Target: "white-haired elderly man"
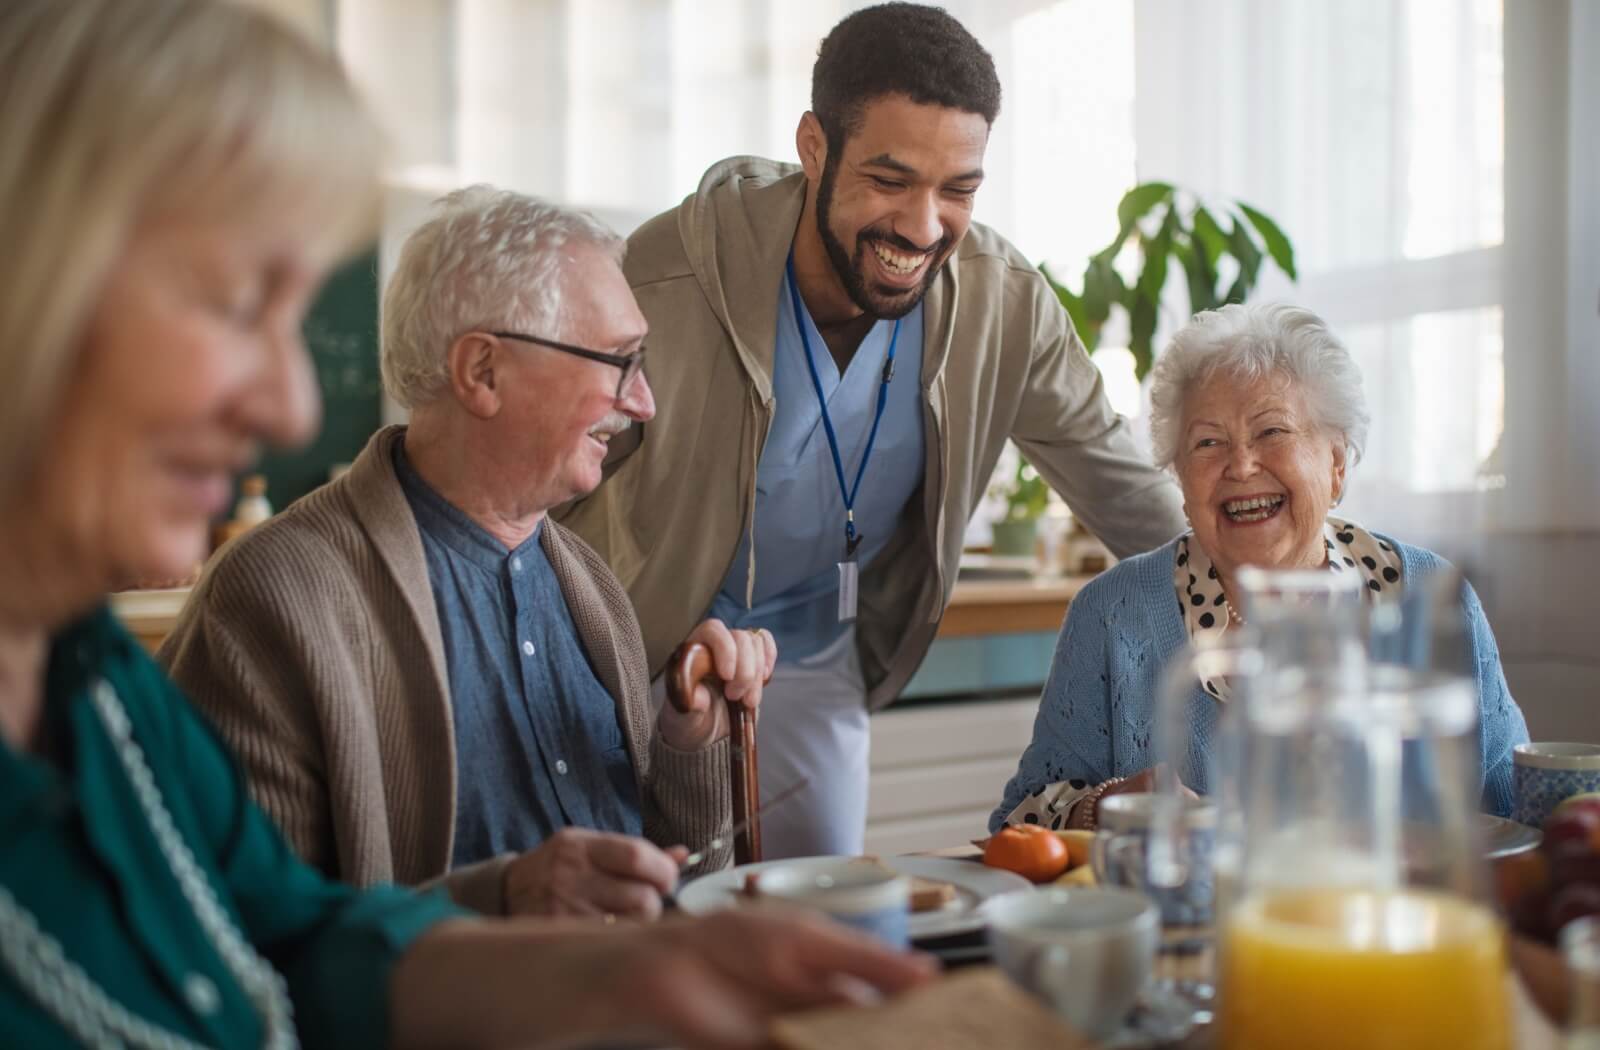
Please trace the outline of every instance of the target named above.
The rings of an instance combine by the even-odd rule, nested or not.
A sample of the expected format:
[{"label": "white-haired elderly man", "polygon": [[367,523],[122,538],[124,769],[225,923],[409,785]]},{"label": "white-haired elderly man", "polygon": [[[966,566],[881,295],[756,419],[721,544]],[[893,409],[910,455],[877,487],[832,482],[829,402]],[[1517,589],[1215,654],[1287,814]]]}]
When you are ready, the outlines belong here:
[{"label": "white-haired elderly man", "polygon": [[[1231,305],[1198,315],[1176,334],[1153,370],[1151,427],[1156,463],[1176,472],[1191,530],[1157,550],[1125,560],[1083,588],[1064,623],[1030,744],[990,821],[991,830],[1006,822],[1094,827],[1100,798],[1121,791],[1150,790],[1158,673],[1181,646],[1219,640],[1238,619],[1235,586],[1239,567],[1322,570],[1357,577],[1369,602],[1389,600],[1446,564],[1437,555],[1370,530],[1333,511],[1364,448],[1370,419],[1357,366],[1337,336],[1313,313],[1292,305]],[[1476,597],[1467,586],[1463,604],[1480,706],[1481,800],[1484,810],[1504,816],[1511,808],[1512,747],[1528,739],[1525,721],[1507,686],[1491,629]],[[1230,687],[1225,679],[1198,685],[1188,706],[1190,738],[1204,750]],[[1203,766],[1180,773],[1205,790]]]},{"label": "white-haired elderly man", "polygon": [[[643,641],[625,590],[590,548],[545,516],[548,509],[595,488],[610,439],[654,415],[651,387],[641,369],[647,325],[620,270],[623,242],[590,217],[505,191],[475,186],[449,195],[406,243],[383,303],[382,365],[386,388],[411,413],[409,424],[378,432],[343,477],[300,500],[214,558],[159,656],[239,755],[255,795],[309,862],[349,882],[443,883],[458,901],[485,913],[656,915],[688,847],[703,846],[730,824],[726,711],[701,689],[698,712],[653,711]],[[772,637],[707,620],[693,634],[711,648],[727,695],[754,710],[776,657]]]}]

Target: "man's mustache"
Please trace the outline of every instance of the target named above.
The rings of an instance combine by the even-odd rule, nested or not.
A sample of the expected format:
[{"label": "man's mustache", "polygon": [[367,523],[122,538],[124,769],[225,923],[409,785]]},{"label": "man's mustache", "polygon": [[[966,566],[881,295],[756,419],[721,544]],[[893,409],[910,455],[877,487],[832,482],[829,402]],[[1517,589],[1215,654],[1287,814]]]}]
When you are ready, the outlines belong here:
[{"label": "man's mustache", "polygon": [[946,237],[941,239],[930,246],[919,246],[900,235],[892,233],[881,233],[873,231],[865,231],[859,238],[860,242],[878,241],[905,252],[915,254],[931,254],[939,252],[948,245],[950,239]]},{"label": "man's mustache", "polygon": [[625,414],[614,412],[609,414],[593,426],[588,433],[592,434],[604,432],[608,432],[614,435],[626,431],[632,424],[633,420]]}]

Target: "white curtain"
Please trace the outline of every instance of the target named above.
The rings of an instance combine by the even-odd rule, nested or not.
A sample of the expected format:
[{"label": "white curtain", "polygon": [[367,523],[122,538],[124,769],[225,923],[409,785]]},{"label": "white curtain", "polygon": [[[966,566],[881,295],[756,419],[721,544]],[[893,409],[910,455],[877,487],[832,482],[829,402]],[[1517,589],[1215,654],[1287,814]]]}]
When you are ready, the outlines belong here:
[{"label": "white curtain", "polygon": [[[394,183],[421,193],[472,181],[488,181],[593,210],[623,230],[681,201],[712,162],[743,152],[793,161],[795,127],[809,103],[811,69],[821,37],[861,0],[389,0],[339,0],[339,49],[382,113],[395,141]],[[1115,233],[1115,203],[1133,178],[1133,6],[1094,0],[956,0],[945,4],[994,54],[1004,89],[1002,113],[991,140],[977,216],[1004,231],[1032,258],[1080,262]]]},{"label": "white curtain", "polygon": [[[1277,218],[1296,246],[1300,280],[1293,286],[1268,269],[1257,297],[1293,301],[1317,311],[1342,335],[1361,365],[1374,418],[1369,447],[1346,503],[1347,513],[1408,536],[1488,526],[1508,469],[1499,445],[1506,421],[1502,337],[1504,207],[1502,13],[1499,0],[1340,0],[1139,0],[1137,7],[1139,176],[1172,180],[1205,194],[1242,198]],[[1181,289],[1165,319],[1167,332],[1185,313]]]},{"label": "white curtain", "polygon": [[[749,153],[793,162],[795,125],[809,104],[811,68],[822,36],[860,0],[338,0],[339,50],[389,127],[394,154],[382,256],[385,268],[432,198],[463,183],[485,181],[589,209],[623,233],[692,193],[706,167],[725,156]],[[1067,273],[1116,233],[1115,205],[1135,176],[1133,5],[1099,0],[954,0],[945,4],[993,53],[1003,87],[1002,111],[991,138],[975,216],[1007,234],[1029,258],[1058,262]],[[1125,411],[1137,409],[1137,391],[1117,387]]]}]

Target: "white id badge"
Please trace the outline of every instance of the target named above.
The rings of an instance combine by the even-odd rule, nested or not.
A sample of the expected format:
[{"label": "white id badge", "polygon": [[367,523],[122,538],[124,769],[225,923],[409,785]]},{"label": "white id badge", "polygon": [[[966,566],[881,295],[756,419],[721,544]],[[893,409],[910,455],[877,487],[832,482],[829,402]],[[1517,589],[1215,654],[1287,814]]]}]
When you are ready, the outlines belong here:
[{"label": "white id badge", "polygon": [[858,563],[853,559],[837,563],[839,579],[838,618],[840,622],[851,622],[856,619],[857,607]]}]

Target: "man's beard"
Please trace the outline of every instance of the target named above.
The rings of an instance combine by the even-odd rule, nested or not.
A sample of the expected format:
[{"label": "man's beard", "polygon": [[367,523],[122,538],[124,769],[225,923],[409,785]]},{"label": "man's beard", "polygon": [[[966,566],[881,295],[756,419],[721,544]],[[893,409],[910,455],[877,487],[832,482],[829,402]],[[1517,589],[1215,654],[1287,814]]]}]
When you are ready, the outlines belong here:
[{"label": "man's beard", "polygon": [[[855,256],[851,257],[831,230],[830,215],[834,183],[837,170],[836,154],[830,151],[819,183],[816,210],[818,232],[834,269],[852,302],[865,313],[880,319],[894,320],[906,315],[920,303],[945,263],[950,241],[948,234],[930,252],[891,232],[876,232],[869,228],[857,234]],[[931,255],[930,261],[920,285],[911,291],[896,290],[892,295],[884,295],[869,287],[864,276],[865,255],[872,241],[879,241],[905,252]]]}]

